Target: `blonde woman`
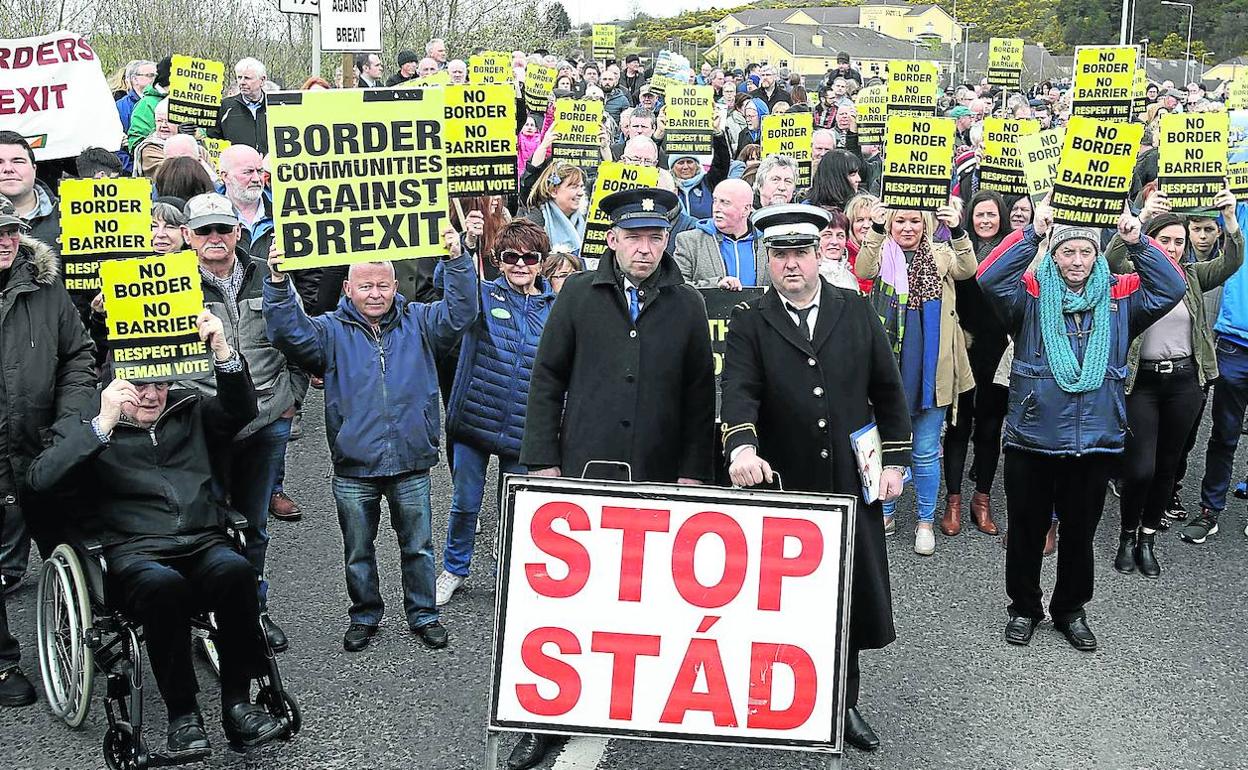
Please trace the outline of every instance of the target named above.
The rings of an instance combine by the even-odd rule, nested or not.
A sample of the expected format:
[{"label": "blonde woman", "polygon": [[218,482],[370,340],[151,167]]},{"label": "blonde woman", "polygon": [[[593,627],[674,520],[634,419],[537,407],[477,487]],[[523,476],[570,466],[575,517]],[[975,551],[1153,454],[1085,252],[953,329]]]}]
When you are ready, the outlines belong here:
[{"label": "blonde woman", "polygon": [[528,197],[528,207],[519,214],[542,227],[547,233],[553,250],[563,250],[579,255],[584,238],[587,222],[583,207],[586,194],[585,175],[579,167],[563,161],[550,161],[536,180]]},{"label": "blonde woman", "polygon": [[[947,408],[956,403],[958,395],[974,386],[964,335],[956,313],[955,281],[974,278],[978,267],[971,241],[961,226],[958,210],[950,205],[940,207],[935,214],[913,210],[888,210],[878,201],[871,206],[872,225],[860,247],[854,271],[860,279],[878,279],[871,295],[898,360],[914,427],[912,463],[919,510],[914,549],[920,555],[932,555],[935,549],[933,522],[940,485],[940,438]],[[939,223],[949,228],[952,237],[948,244],[935,242],[932,236]],[[894,504],[884,504],[886,532],[894,528]]]}]

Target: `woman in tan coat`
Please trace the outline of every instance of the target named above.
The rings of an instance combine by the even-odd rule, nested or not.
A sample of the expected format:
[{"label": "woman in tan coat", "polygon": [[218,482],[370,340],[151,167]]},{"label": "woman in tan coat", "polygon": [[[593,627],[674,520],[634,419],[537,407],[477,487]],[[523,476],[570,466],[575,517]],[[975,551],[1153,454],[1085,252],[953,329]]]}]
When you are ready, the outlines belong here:
[{"label": "woman in tan coat", "polygon": [[[920,555],[932,555],[935,547],[933,525],[940,484],[940,436],[947,409],[956,409],[957,395],[974,387],[964,335],[956,314],[955,281],[975,277],[977,263],[971,242],[961,226],[957,209],[944,205],[933,214],[912,210],[888,210],[878,201],[871,209],[873,224],[859,251],[854,270],[860,279],[876,279],[871,295],[898,360],[913,425],[913,475],[919,507],[914,549]],[[948,243],[935,242],[932,236],[939,225],[947,226],[952,236]],[[894,505],[884,504],[886,532],[894,531]]]}]

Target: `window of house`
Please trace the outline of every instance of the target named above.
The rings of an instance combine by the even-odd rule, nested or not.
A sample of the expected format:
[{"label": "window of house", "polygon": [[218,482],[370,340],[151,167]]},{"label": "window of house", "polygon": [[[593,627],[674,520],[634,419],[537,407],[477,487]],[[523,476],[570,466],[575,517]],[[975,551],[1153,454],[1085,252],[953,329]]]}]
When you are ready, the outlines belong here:
[{"label": "window of house", "polygon": [[752,39],[747,39],[746,38],[745,43],[747,47],[752,47]]},{"label": "window of house", "polygon": [[789,66],[788,60],[784,60],[782,59],[779,63],[779,67],[783,69],[784,68],[788,68]]},{"label": "window of house", "polygon": [[734,38],[733,42],[734,46],[735,46],[739,47],[741,43],[740,39],[736,38]]}]

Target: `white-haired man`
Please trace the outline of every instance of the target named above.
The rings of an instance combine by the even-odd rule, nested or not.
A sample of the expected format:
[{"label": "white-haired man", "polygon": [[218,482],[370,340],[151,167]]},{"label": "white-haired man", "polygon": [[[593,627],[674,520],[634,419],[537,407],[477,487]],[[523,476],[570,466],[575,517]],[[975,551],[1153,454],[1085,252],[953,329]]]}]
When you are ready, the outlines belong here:
[{"label": "white-haired man", "polygon": [[235,70],[238,94],[223,101],[218,114],[217,125],[208,131],[209,137],[229,140],[233,144],[241,144],[253,147],[262,155],[266,155],[268,151],[265,85],[267,81],[267,71],[264,64],[255,58],[242,58],[236,65]]}]

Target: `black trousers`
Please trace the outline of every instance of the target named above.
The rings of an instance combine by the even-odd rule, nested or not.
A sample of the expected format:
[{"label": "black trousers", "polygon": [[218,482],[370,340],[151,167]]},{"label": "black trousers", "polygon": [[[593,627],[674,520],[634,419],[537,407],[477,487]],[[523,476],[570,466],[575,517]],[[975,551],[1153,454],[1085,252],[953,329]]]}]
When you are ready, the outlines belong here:
[{"label": "black trousers", "polygon": [[1178,495],[1182,488],[1187,471],[1189,457],[1197,442],[1201,424],[1208,401],[1211,383],[1203,388],[1198,416],[1185,443],[1176,472],[1174,490],[1174,495]]},{"label": "black trousers", "polygon": [[989,382],[959,395],[956,424],[952,422],[953,413],[950,409],[943,447],[945,483],[948,494],[960,494],[968,450],[973,437],[974,451],[975,491],[990,494],[1000,458],[1002,425],[1007,412],[1009,389]]},{"label": "black trousers", "polygon": [[218,632],[215,638],[220,659],[223,696],[246,689],[250,680],[264,672],[265,650],[260,628],[255,570],[247,559],[227,545],[217,544],[189,556],[173,558],[127,559],[109,574],[109,602],[143,626],[149,660],[159,689],[172,719],[195,710],[198,685],[193,669],[190,621],[196,612],[214,611]]},{"label": "black trousers", "polygon": [[1057,557],[1057,576],[1048,611],[1055,622],[1068,622],[1084,615],[1084,606],[1092,599],[1094,570],[1093,537],[1102,514],[1107,484],[1117,456],[1109,454],[1095,454],[1079,456],[1052,456],[1009,448],[1005,452],[1005,488],[1007,499],[1009,533],[1006,558],[1006,589],[1010,602],[1008,609],[1010,615],[1042,619],[1044,614],[1040,581],[1045,539],[1055,512],[1060,523],[1061,541]]},{"label": "black trousers", "polygon": [[1128,431],[1121,468],[1121,523],[1123,531],[1134,531],[1141,526],[1155,530],[1159,529],[1162,516],[1172,497],[1179,468],[1187,444],[1200,417],[1204,396],[1194,366],[1184,370],[1163,374],[1141,369],[1126,400]]},{"label": "black trousers", "polygon": [[859,650],[851,645],[848,650],[846,673],[845,709],[857,707],[860,693],[860,681]]}]

